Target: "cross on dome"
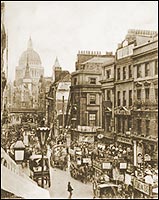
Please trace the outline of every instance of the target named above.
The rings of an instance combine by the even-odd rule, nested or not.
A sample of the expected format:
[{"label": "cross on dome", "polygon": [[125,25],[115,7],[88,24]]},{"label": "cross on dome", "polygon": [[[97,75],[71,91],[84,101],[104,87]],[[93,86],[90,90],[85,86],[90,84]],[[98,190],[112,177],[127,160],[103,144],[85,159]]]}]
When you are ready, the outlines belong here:
[{"label": "cross on dome", "polygon": [[30,37],[28,43],[28,49],[32,49],[33,48],[31,36]]}]

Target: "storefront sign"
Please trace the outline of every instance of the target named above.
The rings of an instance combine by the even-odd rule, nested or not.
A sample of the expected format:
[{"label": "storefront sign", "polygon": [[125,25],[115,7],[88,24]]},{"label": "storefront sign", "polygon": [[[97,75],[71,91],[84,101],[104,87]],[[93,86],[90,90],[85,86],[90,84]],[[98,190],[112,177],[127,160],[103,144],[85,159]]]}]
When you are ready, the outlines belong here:
[{"label": "storefront sign", "polygon": [[127,163],[120,163],[120,169],[127,169]]},{"label": "storefront sign", "polygon": [[134,178],[133,185],[134,189],[136,189],[142,192],[147,195],[151,195],[151,189],[150,184],[149,184],[142,182],[136,178]]},{"label": "storefront sign", "polygon": [[83,158],[83,163],[86,163],[91,164],[91,158]]},{"label": "storefront sign", "polygon": [[120,142],[132,145],[132,142],[130,138],[120,137],[118,137],[117,141]]},{"label": "storefront sign", "polygon": [[111,163],[102,163],[102,169],[111,169],[112,165],[111,167]]}]

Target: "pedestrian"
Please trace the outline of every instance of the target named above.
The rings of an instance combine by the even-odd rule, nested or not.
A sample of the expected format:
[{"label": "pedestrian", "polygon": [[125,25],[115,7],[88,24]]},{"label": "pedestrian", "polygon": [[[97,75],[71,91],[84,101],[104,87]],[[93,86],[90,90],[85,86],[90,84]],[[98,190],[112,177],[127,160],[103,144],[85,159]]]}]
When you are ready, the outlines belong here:
[{"label": "pedestrian", "polygon": [[73,188],[71,186],[70,182],[68,182],[68,189],[69,195],[68,199],[71,199],[72,195]]}]

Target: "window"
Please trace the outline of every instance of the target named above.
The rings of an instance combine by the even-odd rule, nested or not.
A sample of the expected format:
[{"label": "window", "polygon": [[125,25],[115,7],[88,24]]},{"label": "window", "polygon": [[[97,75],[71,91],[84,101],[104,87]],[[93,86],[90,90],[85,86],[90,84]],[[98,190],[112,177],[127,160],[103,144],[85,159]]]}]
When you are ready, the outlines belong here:
[{"label": "window", "polygon": [[120,80],[120,68],[118,68],[117,71],[117,80]]},{"label": "window", "polygon": [[145,67],[145,77],[148,76],[149,76],[150,67],[148,62],[147,64],[146,62]]},{"label": "window", "polygon": [[131,118],[128,118],[128,130],[130,130],[132,126],[132,122]]},{"label": "window", "polygon": [[74,85],[78,84],[77,83],[77,78],[74,78]]},{"label": "window", "polygon": [[155,88],[155,100],[158,101],[158,88]]},{"label": "window", "polygon": [[130,64],[129,67],[129,78],[132,78],[132,68]]},{"label": "window", "polygon": [[149,88],[145,88],[145,99],[149,99]]},{"label": "window", "polygon": [[155,75],[158,75],[158,61],[156,59],[155,64]]},{"label": "window", "polygon": [[96,126],[96,113],[89,113],[89,126]]},{"label": "window", "polygon": [[109,79],[111,75],[111,70],[109,69],[110,70],[106,70],[106,75],[107,79]]},{"label": "window", "polygon": [[126,78],[126,67],[123,67],[123,80],[127,79]]},{"label": "window", "polygon": [[141,65],[137,65],[137,78],[140,78],[141,76]]},{"label": "window", "polygon": [[123,106],[126,106],[126,91],[123,91]]},{"label": "window", "polygon": [[146,120],[146,136],[149,136],[150,128],[150,120]]},{"label": "window", "polygon": [[141,100],[141,89],[137,89],[137,100]]},{"label": "window", "polygon": [[117,130],[119,134],[121,131],[121,122],[120,118],[118,118],[117,123]]},{"label": "window", "polygon": [[107,116],[106,119],[106,131],[109,132],[111,131],[111,116]]},{"label": "window", "polygon": [[110,101],[111,100],[110,95],[110,90],[107,90],[107,100]]},{"label": "window", "polygon": [[142,130],[141,127],[141,121],[142,123],[141,119],[137,119],[137,133],[141,135],[142,132],[140,131]]},{"label": "window", "polygon": [[90,78],[90,84],[96,84],[96,78]]},{"label": "window", "polygon": [[122,122],[122,133],[126,132],[125,131],[125,119],[123,117]]},{"label": "window", "polygon": [[96,104],[96,95],[95,94],[91,94],[90,97],[90,104]]},{"label": "window", "polygon": [[120,91],[118,91],[117,96],[117,106],[120,106]]},{"label": "window", "polygon": [[132,90],[129,90],[129,106],[133,105],[132,104]]}]

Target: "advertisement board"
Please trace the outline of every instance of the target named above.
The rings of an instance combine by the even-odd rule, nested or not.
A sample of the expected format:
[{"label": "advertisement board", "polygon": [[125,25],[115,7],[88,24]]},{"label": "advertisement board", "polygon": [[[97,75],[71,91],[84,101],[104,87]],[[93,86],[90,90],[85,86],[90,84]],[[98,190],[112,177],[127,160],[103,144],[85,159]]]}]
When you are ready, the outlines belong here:
[{"label": "advertisement board", "polygon": [[120,169],[127,169],[127,163],[120,163]]},{"label": "advertisement board", "polygon": [[112,166],[110,162],[106,163],[102,163],[102,169],[111,169]]},{"label": "advertisement board", "polygon": [[91,158],[83,158],[83,163],[88,163],[90,166],[91,162]]}]

